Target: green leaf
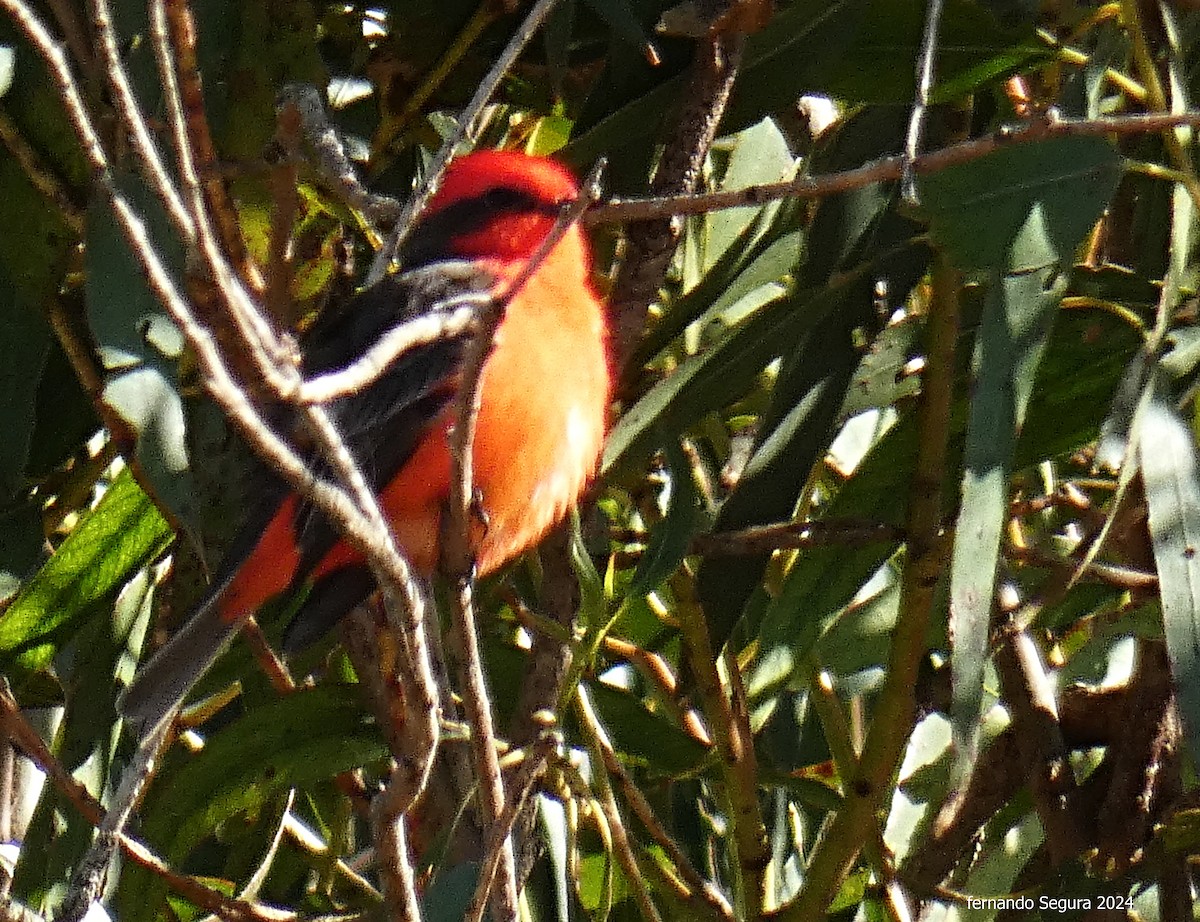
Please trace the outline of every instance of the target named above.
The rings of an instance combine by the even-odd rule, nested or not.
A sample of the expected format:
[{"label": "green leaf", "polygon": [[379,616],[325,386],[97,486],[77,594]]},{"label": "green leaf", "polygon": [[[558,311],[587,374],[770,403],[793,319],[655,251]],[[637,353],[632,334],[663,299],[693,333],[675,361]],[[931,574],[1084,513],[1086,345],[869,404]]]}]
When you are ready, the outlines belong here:
[{"label": "green leaf", "polygon": [[[719,186],[720,190],[737,190],[751,186],[786,180],[794,174],[796,162],[778,125],[769,117],[732,136],[727,164]],[[713,211],[703,215],[704,235],[704,270],[708,270],[761,213],[773,214],[780,208],[777,201],[764,206],[748,206]]]},{"label": "green leaf", "polygon": [[0,427],[5,434],[0,443],[0,504],[7,502],[22,489],[36,420],[36,399],[50,345],[50,332],[40,312],[34,304],[18,298],[0,269],[0,320],[5,334],[0,340]]},{"label": "green leaf", "polygon": [[48,666],[60,635],[77,630],[82,622],[97,615],[131,576],[163,552],[172,538],[171,528],[135,481],[127,469],[115,479],[95,508],[88,512],[40,571],[27,583],[0,621],[0,661],[6,669],[33,671]]},{"label": "green leaf", "polygon": [[1140,420],[1139,456],[1148,507],[1149,527],[1159,579],[1167,649],[1184,719],[1186,736],[1193,758],[1200,758],[1200,726],[1197,722],[1200,711],[1200,465],[1194,436],[1174,406],[1174,401],[1160,380]]},{"label": "green leaf", "polygon": [[951,628],[953,640],[953,720],[963,760],[974,758],[982,694],[983,676],[1001,538],[1008,504],[1008,474],[1020,427],[1065,281],[1052,266],[1035,272],[992,277],[975,355],[976,379],[967,438],[961,508],[956,527],[951,572]]},{"label": "green leaf", "polygon": [[479,879],[479,867],[477,863],[471,862],[440,869],[421,897],[423,917],[431,922],[457,922],[465,917]]},{"label": "green leaf", "polygon": [[29,466],[38,419],[38,396],[52,343],[49,329],[36,303],[25,297],[21,289],[9,283],[4,268],[0,263],[0,326],[5,332],[0,338],[0,429],[5,435],[0,444],[0,601],[10,597],[36,565],[41,556],[44,539],[39,502],[29,496]]},{"label": "green leaf", "polygon": [[[779,593],[769,604],[758,629],[759,654],[747,680],[748,693],[757,698],[773,689],[791,683],[798,663],[811,653],[814,644],[836,617],[899,547],[898,539],[883,539],[861,547],[819,546],[808,550],[795,560]],[[823,511],[826,518],[850,520],[868,520],[898,526],[903,524],[919,439],[915,419],[911,414],[901,419],[861,462],[853,477],[845,482]],[[961,413],[957,449],[950,450],[953,458],[961,451]]]},{"label": "green leaf", "polygon": [[727,323],[726,312],[756,292],[772,289],[756,310],[788,293],[787,280],[800,260],[805,235],[794,227],[797,217],[794,209],[774,213],[779,218],[764,229],[758,222],[750,224],[730,245],[697,285],[672,304],[667,314],[647,334],[639,345],[633,362],[643,364],[659,353],[691,324],[705,317]]},{"label": "green leaf", "polygon": [[617,751],[625,758],[647,766],[656,773],[669,776],[675,776],[696,771],[709,754],[708,748],[680,729],[661,715],[649,711],[635,695],[602,682],[587,683],[588,691],[597,712]]},{"label": "green leaf", "polygon": [[[115,711],[118,674],[125,683],[133,676],[133,661],[126,651],[139,648],[151,613],[152,587],[148,572],[142,569],[119,595],[109,617],[96,616],[73,633],[56,660],[57,675],[61,676],[67,706],[53,739],[57,761],[98,799],[115,783],[113,757],[120,733]],[[94,825],[79,814],[66,794],[55,785],[46,785],[24,843],[13,884],[22,901],[40,905],[52,897],[57,885],[67,882],[93,842]]]},{"label": "green leaf", "polygon": [[975,381],[967,439],[961,509],[956,527],[951,574],[951,635],[953,639],[953,724],[962,766],[975,758],[982,686],[1001,535],[1008,498],[1008,478],[1016,443],[1057,306],[1067,286],[1063,269],[1107,205],[1119,177],[1120,157],[1106,140],[1091,138],[1065,138],[1004,148],[976,162],[956,166],[923,179],[920,196],[931,217],[931,233],[961,269],[986,271],[988,291],[974,358]]},{"label": "green leaf", "polygon": [[[258,708],[209,738],[202,750],[173,772],[161,776],[142,810],[144,835],[173,866],[181,865],[196,846],[222,824],[241,814],[254,814],[282,790],[326,779],[388,756],[377,730],[361,707],[357,688],[350,686],[323,686],[302,690]],[[122,919],[143,920],[155,918],[166,889],[159,879],[139,871],[123,874],[120,901]]]},{"label": "green leaf", "polygon": [[[192,479],[185,435],[184,414],[176,368],[184,341],[150,288],[143,271],[105,202],[97,195],[89,212],[86,257],[86,288],[88,317],[107,375],[101,399],[127,424],[136,438],[136,455],[157,496],[190,528],[197,516],[194,505],[199,494]],[[126,176],[119,181],[123,191],[144,219],[151,240],[168,268],[177,279],[183,276],[184,250],[161,205],[140,180]]]},{"label": "green leaf", "polygon": [[1066,266],[1085,235],[1102,215],[1120,179],[1121,159],[1114,147],[1103,138],[1067,137],[1005,147],[976,161],[960,164],[919,179],[920,201],[929,212],[933,239],[947,250],[956,265],[963,270],[1001,268],[1010,272],[1031,271],[1051,265]]},{"label": "green leaf", "polygon": [[689,463],[677,441],[670,441],[665,446],[667,468],[670,473],[670,494],[667,513],[663,520],[654,528],[649,542],[637,566],[626,595],[641,596],[651,591],[676,570],[686,555],[692,539],[705,521]]},{"label": "green leaf", "polygon": [[586,0],[587,4],[611,29],[614,35],[642,52],[650,47],[650,40],[629,0]]}]

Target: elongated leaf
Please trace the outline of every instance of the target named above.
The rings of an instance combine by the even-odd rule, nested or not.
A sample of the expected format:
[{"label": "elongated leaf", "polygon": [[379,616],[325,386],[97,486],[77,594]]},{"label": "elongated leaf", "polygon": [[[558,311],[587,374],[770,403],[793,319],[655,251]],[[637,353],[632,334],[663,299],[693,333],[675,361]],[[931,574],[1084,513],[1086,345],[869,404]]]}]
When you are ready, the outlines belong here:
[{"label": "elongated leaf", "polygon": [[932,234],[960,268],[987,272],[988,294],[974,358],[975,382],[967,440],[961,509],[956,527],[951,576],[951,634],[953,646],[953,725],[963,765],[975,757],[991,610],[1012,458],[1056,308],[1067,285],[1062,270],[1106,206],[1119,177],[1119,157],[1103,139],[1067,138],[1001,150],[981,161],[956,167],[927,178],[921,185],[921,196],[930,213]]},{"label": "elongated leaf", "polygon": [[19,298],[0,267],[0,320],[3,324],[4,336],[0,338],[0,425],[6,436],[0,443],[0,503],[5,503],[18,493],[22,486],[36,421],[36,397],[50,345],[50,331],[35,303]]},{"label": "elongated leaf", "polygon": [[931,230],[937,243],[946,248],[959,268],[970,271],[1000,268],[1008,272],[1029,271],[1051,265],[1066,266],[1086,233],[1094,226],[1114,192],[1121,172],[1121,159],[1114,147],[1102,138],[1069,137],[1007,147],[977,161],[952,167],[921,179],[919,186],[922,203],[930,212]]},{"label": "elongated leaf", "polygon": [[665,775],[676,775],[696,770],[709,753],[707,748],[660,715],[653,713],[634,695],[601,682],[587,684],[593,704],[617,750],[625,757],[647,766],[653,771]]},{"label": "elongated leaf", "polygon": [[[112,758],[119,733],[115,712],[118,672],[126,682],[134,671],[125,651],[138,648],[150,616],[151,582],[145,569],[129,582],[114,602],[110,618],[107,609],[75,631],[56,660],[57,673],[62,679],[67,706],[55,737],[57,760],[99,800],[114,782]],[[27,833],[13,881],[14,893],[28,905],[45,905],[69,879],[93,842],[94,825],[79,814],[64,791],[47,784]]]},{"label": "elongated leaf", "polygon": [[639,562],[628,590],[629,595],[640,596],[654,589],[676,569],[685,556],[692,539],[704,520],[690,466],[677,441],[668,442],[665,450],[671,477],[671,492],[666,516],[654,530],[648,545]]},{"label": "elongated leaf", "polygon": [[[924,272],[929,252],[922,243],[905,244],[916,228],[891,212],[891,197],[887,189],[872,188],[824,202],[811,234],[811,244],[822,256],[813,256],[800,272],[816,285],[824,277],[830,281],[814,303],[829,302],[830,308],[821,307],[822,324],[787,354],[768,409],[760,425],[756,449],[733,494],[725,502],[713,528],[724,531],[789,519],[815,463],[823,456],[836,432],[834,425],[862,356],[857,342],[864,334],[872,339],[881,321],[874,309],[874,290],[879,279],[886,280],[891,297],[902,301]],[[713,559],[705,561],[700,572],[699,594],[708,616],[715,650],[728,640],[764,570],[767,556],[751,559]],[[854,262],[861,248],[880,248]]]},{"label": "elongated leaf", "polygon": [[1185,732],[1193,758],[1200,758],[1200,552],[1200,465],[1194,436],[1186,422],[1181,418],[1167,389],[1160,382],[1142,415],[1138,448],[1148,507],[1150,531],[1159,578],[1167,649],[1184,718]]},{"label": "elongated leaf", "polygon": [[993,277],[975,355],[976,382],[967,437],[961,509],[956,528],[951,573],[951,629],[954,687],[953,720],[963,760],[974,758],[1000,541],[1008,503],[1008,474],[1019,431],[1057,305],[1066,287],[1054,267],[1047,267],[1035,272]]},{"label": "elongated leaf", "polygon": [[54,653],[59,632],[77,629],[82,621],[98,613],[96,606],[106,605],[135,572],[162,553],[173,535],[168,524],[126,469],[113,482],[98,505],[77,526],[38,573],[26,585],[0,621],[0,661],[6,669],[33,670],[46,667]]},{"label": "elongated leaf", "polygon": [[[304,690],[253,711],[210,738],[202,751],[171,775],[162,778],[142,810],[144,835],[173,865],[183,862],[194,847],[223,823],[242,813],[253,813],[286,788],[329,778],[388,755],[380,736],[360,706],[356,688],[325,686]],[[121,919],[142,920],[155,919],[165,890],[158,878],[132,872],[122,876]]]}]

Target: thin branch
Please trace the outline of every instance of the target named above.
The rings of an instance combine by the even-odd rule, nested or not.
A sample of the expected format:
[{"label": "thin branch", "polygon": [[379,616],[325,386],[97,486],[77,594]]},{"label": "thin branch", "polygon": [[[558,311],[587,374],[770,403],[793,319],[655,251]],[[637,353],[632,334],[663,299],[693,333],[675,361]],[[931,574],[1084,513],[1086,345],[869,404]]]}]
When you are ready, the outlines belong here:
[{"label": "thin branch", "polygon": [[316,158],[316,167],[321,177],[329,183],[340,199],[366,219],[373,233],[382,225],[393,226],[400,211],[399,203],[390,197],[372,193],[363,185],[336,130],[329,121],[319,93],[311,84],[295,83],[286,85],[279,93],[277,110],[293,107],[300,120],[302,134]]},{"label": "thin branch", "polygon": [[[293,308],[292,288],[295,278],[295,257],[293,232],[300,209],[299,192],[300,170],[296,158],[288,158],[274,165],[268,175],[271,203],[269,237],[265,287],[263,300],[266,311],[285,327],[292,327],[298,319]],[[275,138],[286,150],[298,149],[301,135],[300,119],[293,107],[277,109]]]},{"label": "thin branch", "polygon": [[398,218],[394,229],[372,264],[366,283],[370,285],[380,280],[386,272],[390,264],[396,261],[401,247],[416,219],[436,191],[442,176],[462,141],[474,131],[476,121],[494,94],[501,81],[556,4],[557,0],[537,0],[524,21],[484,79],[461,114],[455,131],[443,144],[430,166],[422,189],[410,198]]},{"label": "thin branch", "polygon": [[[53,785],[81,816],[92,824],[100,825],[105,819],[105,809],[90,793],[58,760],[34,728],[28,724],[6,684],[0,679],[0,722],[4,727],[6,740],[21,750],[50,780]],[[123,833],[117,832],[117,841],[121,849],[132,861],[162,878],[170,888],[207,912],[218,913],[231,922],[278,922],[295,917],[294,913],[285,913],[232,898],[205,886],[193,878],[173,871],[145,845]]]},{"label": "thin branch", "polygon": [[682,572],[670,581],[677,601],[676,609],[687,662],[692,670],[697,694],[703,706],[703,713],[718,751],[725,806],[732,826],[730,863],[733,876],[734,908],[740,919],[758,920],[763,913],[764,875],[769,858],[765,825],[758,796],[757,781],[747,767],[752,759],[752,746],[748,752],[742,736],[737,704],[730,701],[718,670],[719,652],[713,650],[705,616],[696,597],[692,576]]},{"label": "thin branch", "polygon": [[77,235],[82,236],[85,226],[84,213],[76,206],[64,184],[51,168],[43,164],[41,156],[23,135],[18,127],[5,111],[0,108],[0,142],[15,159],[34,188],[53,205],[65,224]]},{"label": "thin branch", "polygon": [[909,203],[917,203],[917,193],[912,167],[919,154],[926,113],[929,103],[933,78],[937,39],[943,8],[943,0],[926,0],[927,6],[921,49],[917,64],[916,98],[910,116],[903,155],[902,174],[902,194]]},{"label": "thin branch", "polygon": [[1048,567],[1074,574],[1078,573],[1080,579],[1088,579],[1128,590],[1156,590],[1159,583],[1157,574],[1108,563],[1094,561],[1081,563],[1078,559],[1060,557],[1032,547],[1020,547],[1009,545],[1004,548],[1004,555],[1012,560],[1040,567]]},{"label": "thin branch", "polygon": [[50,9],[64,39],[87,82],[91,85],[98,85],[101,78],[98,72],[94,55],[85,27],[79,16],[81,11],[73,0],[47,0],[46,6]]},{"label": "thin branch", "polygon": [[710,882],[704,879],[694,867],[683,850],[658,819],[650,803],[620,762],[612,745],[589,702],[583,702],[579,709],[581,720],[602,757],[605,770],[617,780],[632,811],[653,839],[663,850],[685,882],[691,887],[690,898],[702,900],[719,918],[733,920],[733,909],[724,895]]},{"label": "thin branch", "polygon": [[[587,192],[565,206],[550,231],[506,288],[478,319],[478,328],[465,357],[456,409],[456,422],[450,441],[452,468],[441,565],[444,572],[457,586],[452,612],[452,622],[459,653],[465,706],[478,775],[483,827],[487,829],[500,821],[506,796],[497,757],[490,704],[480,659],[473,603],[471,536],[474,498],[472,460],[475,426],[478,414],[482,370],[508,303],[519,294],[526,282],[594,200],[601,166],[597,167],[585,185]],[[501,886],[495,911],[503,920],[514,916],[517,909],[514,853],[508,835],[502,841],[498,867]]]},{"label": "thin branch", "polygon": [[89,0],[88,6],[96,34],[96,42],[103,56],[105,73],[122,125],[128,130],[134,151],[146,171],[155,193],[163,203],[172,223],[182,238],[189,241],[195,237],[194,223],[159,153],[129,82],[127,71],[120,57],[116,33],[108,0]]},{"label": "thin branch", "polygon": [[[616,801],[606,772],[596,771],[593,778],[600,791],[596,797],[611,834],[613,851],[626,876],[628,884],[640,909],[642,918],[651,922],[661,922],[661,917],[647,890],[633,849],[633,845]],[[575,698],[576,710],[583,725],[597,730],[601,734],[592,738],[590,748],[600,764],[604,761],[599,742],[603,732],[593,709],[586,689],[581,685]]]},{"label": "thin branch", "polygon": [[[642,198],[614,199],[590,211],[584,222],[589,225],[660,219],[667,216],[701,214],[720,209],[762,204],[780,198],[817,199],[883,182],[897,181],[902,178],[904,158],[898,155],[881,159],[857,168],[830,174],[802,177],[783,182],[750,186],[742,189],[690,195],[651,196]],[[1051,119],[1004,127],[984,137],[961,142],[917,157],[911,164],[915,175],[933,174],[952,166],[977,160],[1009,145],[1041,141],[1051,138],[1154,133],[1182,126],[1200,127],[1200,110],[1176,114],[1159,113],[1090,119]]]},{"label": "thin branch", "polygon": [[915,720],[919,665],[926,649],[928,627],[940,577],[947,560],[941,522],[942,485],[945,478],[955,374],[955,357],[959,326],[959,276],[942,255],[933,266],[927,334],[927,371],[918,409],[920,440],[906,527],[907,559],[901,579],[899,612],[891,648],[886,683],[876,706],[855,777],[846,786],[846,799],[811,858],[804,884],[799,896],[776,916],[783,922],[821,918],[875,824],[878,809],[885,801]]},{"label": "thin branch", "polygon": [[[650,187],[651,194],[670,195],[694,192],[738,73],[746,37],[736,31],[717,31],[698,42],[682,113],[665,144]],[[626,236],[625,251],[610,296],[614,366],[620,372],[628,362],[645,327],[646,312],[656,297],[684,228],[680,217],[664,212],[657,222],[630,228]],[[721,12],[731,12],[743,4],[718,3]]]},{"label": "thin branch", "polygon": [[548,728],[542,737],[524,750],[520,768],[510,785],[511,794],[496,821],[491,827],[477,886],[464,918],[465,922],[480,922],[487,907],[488,896],[505,850],[504,843],[511,835],[514,825],[529,799],[535,785],[544,772],[548,758],[561,743],[561,736]]},{"label": "thin branch", "polygon": [[698,535],[692,540],[690,552],[705,556],[727,556],[756,555],[783,549],[803,549],[833,545],[844,546],[858,546],[904,540],[903,530],[885,523],[847,520],[822,519],[811,521],[775,523],[726,532],[717,532]]},{"label": "thin branch", "polygon": [[111,799],[111,806],[104,814],[98,826],[96,836],[87,852],[75,867],[62,907],[56,917],[56,922],[81,922],[106,889],[109,868],[120,843],[121,834],[155,768],[171,728],[169,723],[163,722],[140,741],[133,759],[122,775],[118,788]]},{"label": "thin branch", "polygon": [[282,395],[302,404],[324,403],[357,392],[374,382],[390,368],[399,356],[419,346],[461,336],[476,326],[480,312],[494,301],[494,295],[487,292],[465,292],[440,305],[438,312],[417,317],[391,328],[353,362],[338,370],[295,382],[294,389]]},{"label": "thin branch", "polygon": [[[169,34],[172,41],[157,40],[153,42],[161,73],[169,70],[181,94],[187,142],[182,146],[176,141],[177,155],[193,158],[201,183],[208,215],[218,228],[222,254],[237,269],[239,281],[259,293],[264,288],[257,266],[249,255],[235,209],[217,167],[217,157],[205,111],[204,98],[196,51],[197,45],[195,22],[189,0],[155,0],[151,4],[152,19],[164,13],[166,21],[153,24],[155,30],[165,29],[164,35]],[[172,64],[164,68],[160,50],[172,45],[174,51]]]},{"label": "thin branch", "polygon": [[[213,285],[217,288],[225,309],[224,316],[204,318],[210,322],[231,320],[238,334],[229,345],[237,357],[235,365],[246,380],[255,380],[245,362],[253,362],[255,373],[270,379],[286,370],[298,377],[295,365],[287,366],[284,351],[271,325],[261,313],[227,258],[222,239],[229,234],[223,227],[220,237],[209,207],[214,196],[206,191],[213,181],[202,182],[199,165],[215,158],[202,112],[192,111],[202,103],[199,86],[191,83],[199,77],[185,68],[188,57],[172,40],[170,16],[166,4],[171,1],[174,17],[185,17],[186,23],[175,22],[176,33],[190,31],[190,15],[177,5],[183,0],[151,0],[149,11],[151,43],[155,54],[179,169],[188,205],[196,227],[196,241]],[[190,78],[181,86],[180,73]]]},{"label": "thin branch", "polygon": [[1021,627],[1010,622],[1003,627],[995,658],[1005,703],[1015,728],[1020,763],[1024,768],[1038,816],[1044,829],[1051,865],[1058,868],[1077,854],[1081,844],[1088,840],[1074,806],[1076,785],[1063,734],[1053,687],[1032,637]]}]

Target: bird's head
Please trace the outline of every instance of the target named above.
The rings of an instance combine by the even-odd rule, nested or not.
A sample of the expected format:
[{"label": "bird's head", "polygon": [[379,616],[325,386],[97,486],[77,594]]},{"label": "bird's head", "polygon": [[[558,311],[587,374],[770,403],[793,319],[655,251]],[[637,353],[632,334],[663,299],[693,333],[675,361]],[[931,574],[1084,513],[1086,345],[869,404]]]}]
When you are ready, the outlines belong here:
[{"label": "bird's head", "polygon": [[439,188],[421,216],[404,249],[403,265],[407,268],[441,259],[492,259],[504,262],[521,261],[531,256],[552,229],[563,204],[579,196],[578,186],[567,169],[552,160],[511,151],[485,150],[460,157],[450,165]]}]

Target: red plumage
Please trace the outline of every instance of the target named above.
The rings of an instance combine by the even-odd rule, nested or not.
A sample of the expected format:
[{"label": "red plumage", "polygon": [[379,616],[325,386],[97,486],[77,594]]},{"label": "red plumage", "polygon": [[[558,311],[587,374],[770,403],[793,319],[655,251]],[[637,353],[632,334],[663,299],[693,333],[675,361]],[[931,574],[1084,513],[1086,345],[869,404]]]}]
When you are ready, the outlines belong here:
[{"label": "red plumage", "polygon": [[[571,227],[510,301],[482,371],[479,412],[473,448],[474,482],[486,524],[475,531],[477,572],[486,575],[532,547],[570,509],[594,471],[602,444],[610,389],[604,309],[590,285],[590,251],[581,229]],[[552,161],[511,152],[483,151],[455,160],[403,249],[400,273],[318,320],[303,342],[304,373],[314,375],[347,366],[392,325],[432,309],[454,293],[505,290],[554,226],[561,204],[579,195],[570,173]],[[312,583],[310,595],[288,632],[293,647],[314,639],[373,591],[373,583],[362,556],[284,486],[274,484],[237,539],[209,593],[182,629],[147,663],[126,692],[120,708],[129,720],[149,728],[171,713],[248,617],[272,596]],[[447,435],[454,422],[453,398],[459,377],[464,340],[439,341],[408,353],[364,391],[330,402],[329,409],[352,453],[375,487],[399,547],[420,574],[430,575],[438,563],[441,514],[449,493],[451,466]]]}]

